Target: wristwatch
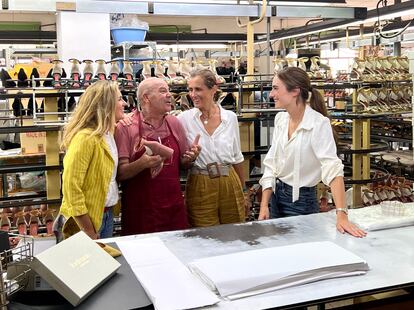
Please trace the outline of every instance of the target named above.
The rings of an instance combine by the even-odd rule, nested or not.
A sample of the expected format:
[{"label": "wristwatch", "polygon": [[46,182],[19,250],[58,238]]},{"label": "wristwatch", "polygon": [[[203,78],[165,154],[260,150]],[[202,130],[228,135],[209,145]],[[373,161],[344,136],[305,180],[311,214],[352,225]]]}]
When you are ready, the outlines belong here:
[{"label": "wristwatch", "polygon": [[336,208],[336,213],[341,212],[343,212],[348,215],[348,208],[346,207],[344,208]]}]

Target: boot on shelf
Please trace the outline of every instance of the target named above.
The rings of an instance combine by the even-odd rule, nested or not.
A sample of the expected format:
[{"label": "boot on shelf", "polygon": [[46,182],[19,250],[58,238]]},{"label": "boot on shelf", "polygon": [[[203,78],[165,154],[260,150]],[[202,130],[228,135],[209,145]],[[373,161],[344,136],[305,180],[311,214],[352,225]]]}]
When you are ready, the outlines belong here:
[{"label": "boot on shelf", "polygon": [[39,223],[40,223],[39,217],[40,211],[37,209],[35,209],[29,212],[30,216],[29,221],[29,234],[32,236],[37,236],[38,234]]},{"label": "boot on shelf", "polygon": [[85,66],[83,72],[83,77],[84,77],[82,85],[85,89],[86,88],[91,85],[93,76],[93,61],[91,60],[83,60],[83,63],[85,63]]},{"label": "boot on shelf", "polygon": [[216,67],[218,61],[215,59],[208,59],[209,66],[208,68],[215,74],[216,78],[217,85],[218,84],[226,83],[226,81],[222,76],[218,75]]},{"label": "boot on shelf", "polygon": [[97,80],[106,80],[106,73],[105,66],[106,62],[104,60],[100,59],[95,61],[97,64],[97,68],[95,76],[99,79]]},{"label": "boot on shelf", "polygon": [[294,58],[286,58],[287,63],[288,67],[297,67],[297,60]]},{"label": "boot on shelf", "polygon": [[11,88],[16,87],[16,85],[15,81],[13,81],[11,76],[9,74],[5,69],[1,69],[0,74],[0,78],[2,83],[5,88]]},{"label": "boot on shelf", "polygon": [[189,61],[185,59],[181,59],[179,62],[179,66],[178,71],[181,76],[185,79],[188,80],[190,77],[190,73],[192,69],[192,68]]},{"label": "boot on shelf", "polygon": [[143,67],[141,75],[142,75],[143,79],[146,79],[151,77],[152,76],[151,67],[152,61],[143,61],[142,63]]},{"label": "boot on shelf", "polygon": [[306,72],[307,70],[306,66],[306,62],[310,61],[308,57],[301,57],[299,58],[298,59],[298,68],[299,68]]},{"label": "boot on shelf", "polygon": [[124,87],[134,87],[135,85],[133,75],[133,69],[131,61],[125,60],[123,60],[123,73],[126,80]]},{"label": "boot on shelf", "polygon": [[55,210],[51,209],[46,209],[43,213],[42,215],[43,223],[46,227],[47,236],[48,235],[53,235],[53,223],[55,218],[54,215]]},{"label": "boot on shelf", "polygon": [[157,60],[159,61],[155,61],[155,76],[164,80],[168,83],[166,84],[170,84],[170,80],[165,74],[165,70],[164,63],[165,62]]},{"label": "boot on shelf", "polygon": [[8,212],[9,208],[4,208],[1,214],[0,223],[0,230],[5,231],[9,231],[11,227],[11,223],[9,217],[11,212]]},{"label": "boot on shelf", "polygon": [[108,63],[111,63],[110,72],[109,70],[110,79],[113,81],[117,81],[118,77],[119,77],[120,71],[119,65],[117,60],[112,60]]},{"label": "boot on shelf", "polygon": [[78,59],[72,58],[68,61],[72,63],[70,77],[71,75],[71,81],[72,79],[71,86],[74,88],[80,88],[81,85],[80,80],[80,62]]},{"label": "boot on shelf", "polygon": [[52,74],[53,80],[52,84],[54,88],[60,88],[63,86],[61,80],[63,72],[62,67],[62,65],[63,61],[56,59],[58,60],[53,60],[52,62],[54,65],[52,69]]},{"label": "boot on shelf", "polygon": [[22,88],[27,87],[29,86],[29,82],[27,76],[27,75],[23,68],[20,68],[20,69],[17,75],[18,79],[17,86]]},{"label": "boot on shelf", "polygon": [[18,231],[18,234],[23,235],[27,235],[27,224],[25,218],[25,213],[23,210],[19,210],[21,211],[16,212],[15,217],[15,225]]},{"label": "boot on shelf", "polygon": [[23,116],[21,115],[26,115],[25,110],[24,112],[24,107],[22,103],[20,98],[19,97],[15,97],[12,104],[13,114],[16,117]]},{"label": "boot on shelf", "polygon": [[32,72],[30,76],[30,79],[31,87],[40,87],[41,85],[40,80],[34,80],[33,82],[33,79],[39,79],[40,77],[40,75],[37,69],[38,68],[33,68]]},{"label": "boot on shelf", "polygon": [[174,61],[170,60],[167,62],[168,66],[167,74],[170,79],[171,86],[172,85],[181,85],[186,84],[186,81],[183,76],[181,76],[177,74],[178,70],[178,64]]},{"label": "boot on shelf", "polygon": [[284,61],[285,63],[284,59],[278,58],[274,58],[276,59],[273,59],[274,64],[274,68],[273,69],[274,73],[276,73],[281,70],[282,70],[284,66]]}]

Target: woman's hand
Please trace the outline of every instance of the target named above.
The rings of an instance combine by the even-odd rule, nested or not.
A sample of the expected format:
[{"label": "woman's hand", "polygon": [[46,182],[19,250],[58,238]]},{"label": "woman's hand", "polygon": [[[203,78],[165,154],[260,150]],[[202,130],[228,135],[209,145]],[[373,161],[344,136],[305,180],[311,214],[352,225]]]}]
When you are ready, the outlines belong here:
[{"label": "woman's hand", "polygon": [[249,217],[248,216],[252,207],[252,202],[250,190],[248,190],[248,191],[244,193],[244,199],[245,213],[245,217]]},{"label": "woman's hand", "polygon": [[84,230],[84,231],[90,238],[94,240],[99,239],[99,234],[98,234],[93,230],[89,230],[91,231]]},{"label": "woman's hand", "polygon": [[261,204],[260,206],[260,210],[258,220],[266,220],[270,218],[269,209],[268,205]]},{"label": "woman's hand", "polygon": [[368,234],[367,233],[359,228],[348,220],[348,215],[342,212],[338,212],[337,217],[336,226],[338,231],[343,234],[346,232],[355,237],[361,238],[366,236]]},{"label": "woman's hand", "polygon": [[131,113],[125,115],[123,119],[119,120],[120,123],[125,126],[129,126],[132,125],[132,121],[134,113],[135,112],[131,112]]},{"label": "woman's hand", "polygon": [[201,151],[201,146],[197,145],[193,145],[190,149],[191,150],[187,151],[183,154],[182,163],[183,164],[187,164],[191,163],[195,161],[199,155]]}]

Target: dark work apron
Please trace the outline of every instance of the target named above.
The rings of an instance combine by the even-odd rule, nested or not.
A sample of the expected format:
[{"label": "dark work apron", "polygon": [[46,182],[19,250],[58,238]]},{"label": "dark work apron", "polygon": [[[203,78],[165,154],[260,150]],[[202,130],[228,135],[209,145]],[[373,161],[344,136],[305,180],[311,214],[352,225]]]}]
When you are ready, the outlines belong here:
[{"label": "dark work apron", "polygon": [[[172,148],[174,152],[172,159],[166,160],[160,173],[154,178],[151,177],[150,169],[146,169],[142,171],[134,177],[122,183],[122,235],[126,235],[157,232],[184,229],[188,228],[188,223],[187,214],[181,189],[179,173],[180,163],[180,148],[167,122],[170,133],[168,137],[161,139],[162,144]],[[138,153],[134,154],[130,160],[133,162],[142,156],[144,149]],[[139,120],[140,131],[142,134],[142,120],[140,115]],[[147,140],[157,140],[145,138]]]}]

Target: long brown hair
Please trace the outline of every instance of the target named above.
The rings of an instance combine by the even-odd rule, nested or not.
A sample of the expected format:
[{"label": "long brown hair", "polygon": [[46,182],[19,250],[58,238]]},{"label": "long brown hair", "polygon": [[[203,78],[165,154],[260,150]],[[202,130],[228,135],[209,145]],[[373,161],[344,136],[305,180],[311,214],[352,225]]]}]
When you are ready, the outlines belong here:
[{"label": "long brown hair", "polygon": [[80,130],[88,128],[92,131],[90,136],[97,136],[101,137],[106,133],[114,130],[115,122],[115,114],[118,92],[118,86],[115,82],[109,81],[97,81],[87,88],[84,94],[81,95],[79,102],[69,122],[65,127],[61,147],[64,150],[68,148],[73,138]]},{"label": "long brown hair", "polygon": [[[296,88],[300,88],[300,97],[305,104],[309,98],[310,107],[324,116],[329,118],[328,112],[325,104],[324,99],[320,92],[316,89],[312,87],[308,74],[303,70],[299,68],[295,67],[287,67],[277,72],[277,76],[285,85],[287,90],[291,91]],[[338,136],[335,128],[331,126],[333,133],[335,141],[336,143],[338,140]],[[310,99],[308,94],[311,94]]]},{"label": "long brown hair", "polygon": [[326,106],[323,98],[320,92],[312,87],[310,81],[308,74],[303,70],[299,68],[295,67],[288,67],[284,69],[277,72],[277,76],[285,85],[287,90],[291,91],[296,88],[300,88],[300,96],[303,102],[307,102],[309,98],[309,93],[311,93],[310,100],[309,99],[310,107],[325,116],[328,117]]}]

